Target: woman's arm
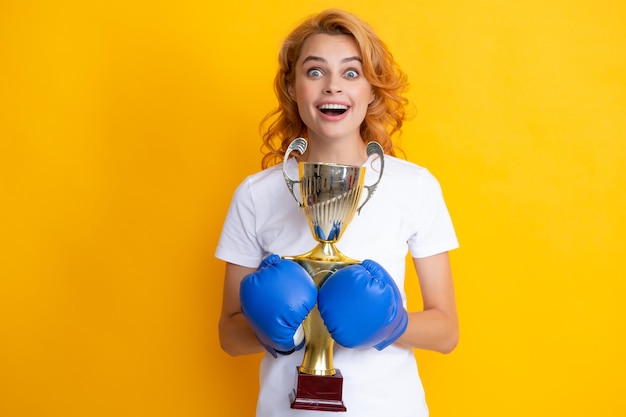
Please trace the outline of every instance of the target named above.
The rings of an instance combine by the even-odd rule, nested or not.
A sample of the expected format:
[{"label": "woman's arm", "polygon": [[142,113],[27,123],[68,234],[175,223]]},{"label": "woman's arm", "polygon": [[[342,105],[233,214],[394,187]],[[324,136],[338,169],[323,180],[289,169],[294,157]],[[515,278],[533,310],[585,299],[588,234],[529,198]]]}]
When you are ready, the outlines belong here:
[{"label": "woman's arm", "polygon": [[459,330],[455,297],[451,270],[448,253],[444,252],[439,254],[423,258],[414,258],[414,263],[419,280],[423,301],[423,311],[409,313],[409,319],[407,328],[403,335],[396,342],[407,347],[431,350],[449,354],[456,346],[459,338]]},{"label": "woman's arm", "polygon": [[264,351],[264,349],[249,326],[246,319],[241,312],[240,293],[240,283],[245,276],[255,271],[257,269],[244,267],[227,262],[225,272],[224,285],[221,314],[218,325],[220,342],[222,349],[230,355],[235,356],[249,354],[259,353]]}]

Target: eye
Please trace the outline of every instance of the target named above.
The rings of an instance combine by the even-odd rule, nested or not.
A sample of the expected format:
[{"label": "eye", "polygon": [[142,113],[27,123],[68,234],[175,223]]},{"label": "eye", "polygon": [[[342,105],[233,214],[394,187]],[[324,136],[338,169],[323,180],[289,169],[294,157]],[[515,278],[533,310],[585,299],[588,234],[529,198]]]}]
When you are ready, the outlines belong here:
[{"label": "eye", "polygon": [[347,72],[346,70],[345,77],[348,78],[357,78],[359,77],[359,73],[355,70],[348,70]]},{"label": "eye", "polygon": [[323,72],[320,70],[316,68],[315,68],[308,70],[307,73],[308,76],[314,78],[318,78],[323,76]]}]

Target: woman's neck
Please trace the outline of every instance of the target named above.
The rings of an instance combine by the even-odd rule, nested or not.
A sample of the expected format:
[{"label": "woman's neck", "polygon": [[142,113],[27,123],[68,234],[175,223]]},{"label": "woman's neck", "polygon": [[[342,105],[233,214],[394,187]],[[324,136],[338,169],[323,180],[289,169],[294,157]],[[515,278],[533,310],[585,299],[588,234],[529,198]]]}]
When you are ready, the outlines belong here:
[{"label": "woman's neck", "polygon": [[360,137],[355,139],[337,140],[321,140],[314,138],[308,140],[307,150],[302,160],[308,162],[320,162],[360,166],[364,164],[367,160],[366,145]]}]

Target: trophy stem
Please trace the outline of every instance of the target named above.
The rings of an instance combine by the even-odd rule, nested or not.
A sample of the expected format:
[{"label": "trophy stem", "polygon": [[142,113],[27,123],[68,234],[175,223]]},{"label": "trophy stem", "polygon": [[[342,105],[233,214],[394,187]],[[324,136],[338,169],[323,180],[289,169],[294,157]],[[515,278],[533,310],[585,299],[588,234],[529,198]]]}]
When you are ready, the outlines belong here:
[{"label": "trophy stem", "polygon": [[[342,400],[343,377],[339,369],[333,368],[333,349],[334,341],[324,324],[317,305],[310,312],[303,324],[305,339],[304,357],[300,366],[296,368],[296,387],[290,394],[291,408],[296,409],[343,412],[347,410]],[[318,289],[322,287],[327,279],[338,270],[344,267],[358,262],[346,257],[330,242],[320,242],[318,246],[308,253],[298,256],[284,258],[293,260],[298,263],[309,273]]]},{"label": "trophy stem", "polygon": [[317,306],[308,315],[303,325],[305,336],[305,351],[301,366],[298,368],[300,372],[310,375],[334,375],[337,370],[333,367],[332,352],[334,341],[325,327]]},{"label": "trophy stem", "polygon": [[304,254],[292,258],[295,260],[309,260],[327,262],[337,262],[351,264],[361,262],[353,259],[352,259],[344,255],[335,245],[335,241],[320,241],[315,248]]},{"label": "trophy stem", "polygon": [[[305,350],[303,360],[299,372],[310,375],[317,375],[332,376],[338,371],[334,369],[332,354],[334,341],[324,324],[317,305],[310,312],[303,324],[303,328],[305,335]],[[293,260],[302,266],[312,278],[318,290],[324,285],[327,279],[339,269],[360,262],[344,256],[334,245],[332,241],[321,241],[313,250],[302,255],[283,258]]]}]

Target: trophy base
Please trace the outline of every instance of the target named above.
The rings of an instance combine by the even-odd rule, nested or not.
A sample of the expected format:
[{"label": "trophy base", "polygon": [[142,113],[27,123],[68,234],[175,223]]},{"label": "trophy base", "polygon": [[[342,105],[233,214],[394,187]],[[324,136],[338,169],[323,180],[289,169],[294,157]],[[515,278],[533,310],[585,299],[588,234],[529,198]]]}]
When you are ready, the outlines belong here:
[{"label": "trophy base", "polygon": [[291,405],[291,409],[312,410],[339,412],[344,412],[347,410],[342,400],[342,396],[343,378],[338,368],[335,375],[323,376],[325,375],[311,375],[300,372],[296,366],[297,378],[297,385],[290,395]]}]

